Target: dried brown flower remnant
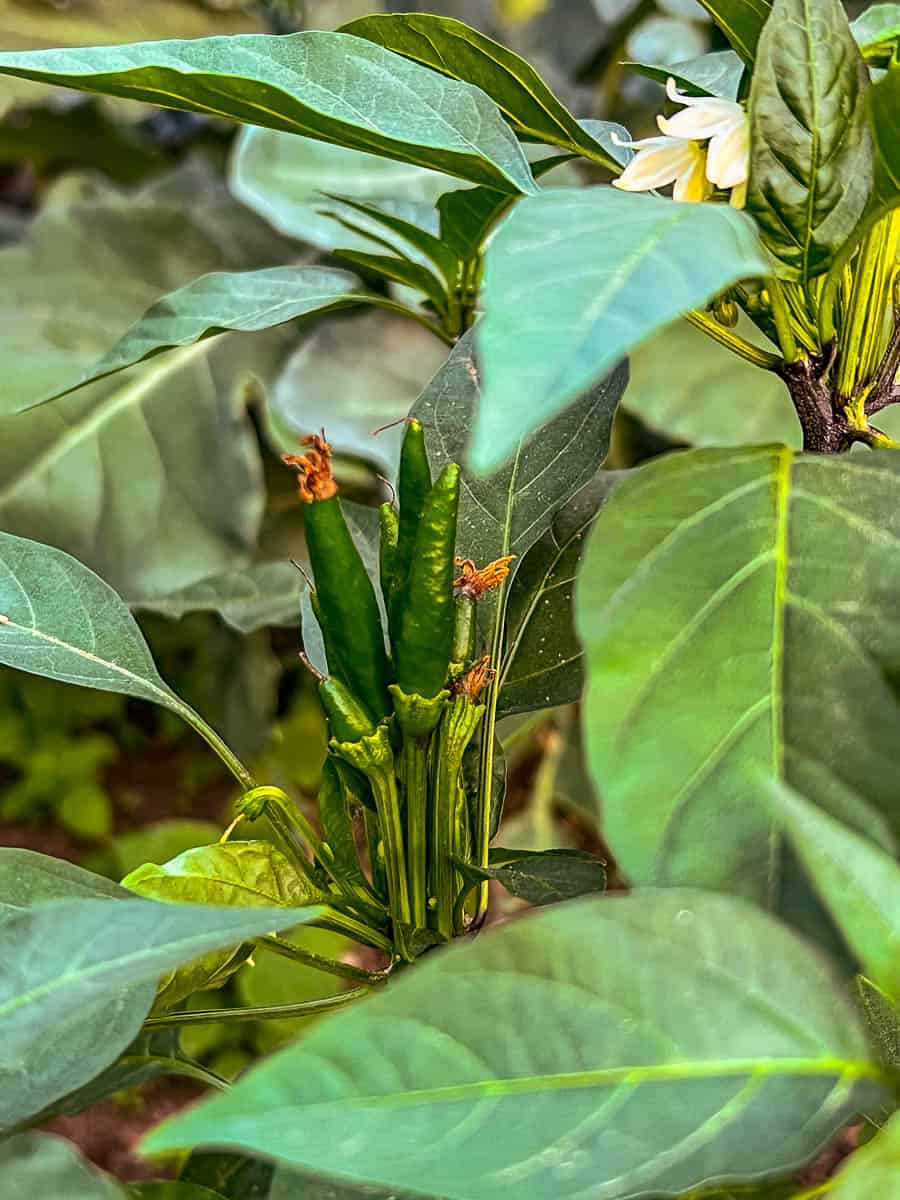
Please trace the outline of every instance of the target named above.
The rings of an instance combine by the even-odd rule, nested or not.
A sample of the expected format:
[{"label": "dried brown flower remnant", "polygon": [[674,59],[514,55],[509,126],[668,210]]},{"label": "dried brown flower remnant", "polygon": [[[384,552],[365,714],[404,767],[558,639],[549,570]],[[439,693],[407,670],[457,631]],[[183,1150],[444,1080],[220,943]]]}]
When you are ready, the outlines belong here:
[{"label": "dried brown flower remnant", "polygon": [[492,683],[496,673],[490,665],[490,657],[486,655],[476,662],[469,671],[454,681],[452,685],[452,690],[455,695],[466,696],[472,703],[476,703],[483,690]]},{"label": "dried brown flower remnant", "polygon": [[324,432],[320,435],[315,433],[302,439],[301,445],[308,448],[304,454],[286,454],[282,456],[284,463],[296,469],[298,474],[298,489],[301,500],[306,503],[328,500],[339,492],[332,473],[331,460],[331,447],[325,439]]},{"label": "dried brown flower remnant", "polygon": [[455,591],[468,599],[477,600],[486,592],[500,586],[508,576],[511,562],[515,559],[516,555],[510,555],[495,560],[479,570],[471,559],[456,558],[455,564],[460,570],[460,574],[453,584]]}]

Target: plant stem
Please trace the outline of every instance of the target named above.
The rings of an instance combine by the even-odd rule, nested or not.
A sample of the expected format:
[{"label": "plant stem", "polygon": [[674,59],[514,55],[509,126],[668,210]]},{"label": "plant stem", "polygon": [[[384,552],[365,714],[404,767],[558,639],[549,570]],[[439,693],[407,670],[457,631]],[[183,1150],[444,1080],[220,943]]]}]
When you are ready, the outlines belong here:
[{"label": "plant stem", "polygon": [[351,915],[329,907],[321,917],[314,918],[309,924],[343,934],[361,943],[389,954],[393,953],[393,945],[387,937]]},{"label": "plant stem", "polygon": [[216,1024],[222,1022],[243,1022],[308,1016],[343,1007],[371,993],[369,988],[361,987],[319,1000],[307,1001],[292,1004],[212,1010],[203,1010],[175,1013],[146,1019],[143,1029],[155,1029],[186,1025]]},{"label": "plant stem", "polygon": [[710,337],[755,366],[770,370],[777,370],[782,364],[782,358],[752,344],[700,311],[694,310],[685,314],[685,319]]},{"label": "plant stem", "polygon": [[388,971],[371,971],[329,958],[303,948],[273,935],[268,935],[255,940],[255,944],[276,954],[332,975],[357,981],[362,983],[375,984],[382,982],[388,977]]},{"label": "plant stem", "polygon": [[423,929],[427,927],[428,782],[428,755],[430,739],[404,733],[398,763],[398,771],[405,793],[408,877],[411,920],[415,928]]},{"label": "plant stem", "polygon": [[175,698],[171,708],[202,737],[218,756],[241,786],[244,793],[256,788],[256,782],[250,771],[211,726],[191,707],[179,699]]},{"label": "plant stem", "polygon": [[430,889],[435,902],[433,922],[438,933],[449,942],[454,934],[454,904],[456,897],[456,871],[452,860],[465,852],[465,827],[466,799],[461,775],[463,755],[484,714],[484,706],[473,704],[466,696],[457,696],[450,701],[443,715],[438,734],[432,818],[432,833]]},{"label": "plant stem", "polygon": [[792,364],[798,361],[801,357],[793,332],[790,315],[782,286],[779,280],[773,276],[766,280],[766,287],[769,293],[772,318],[774,322],[779,344],[786,364]]}]

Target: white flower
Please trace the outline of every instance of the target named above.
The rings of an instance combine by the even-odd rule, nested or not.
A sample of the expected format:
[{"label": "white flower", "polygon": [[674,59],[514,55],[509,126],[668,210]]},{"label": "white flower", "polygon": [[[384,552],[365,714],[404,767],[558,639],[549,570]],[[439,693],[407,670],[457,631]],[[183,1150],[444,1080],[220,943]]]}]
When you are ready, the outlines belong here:
[{"label": "white flower", "polygon": [[674,182],[673,198],[677,200],[700,202],[707,197],[712,189],[704,174],[706,153],[698,142],[668,136],[654,137],[632,142],[620,140],[613,134],[615,143],[638,151],[620,177],[613,181],[613,185],[627,191],[644,191],[666,186]]},{"label": "white flower", "polygon": [[735,207],[743,207],[749,168],[749,125],[745,111],[739,103],[714,97],[693,97],[678,91],[674,79],[669,78],[666,89],[669,99],[685,107],[669,119],[659,115],[657,122],[663,136],[632,143],[617,143],[630,146],[639,152],[614,185],[630,191],[649,190],[674,182],[673,198],[677,200],[702,201],[711,193],[713,186],[732,191],[731,202]]}]

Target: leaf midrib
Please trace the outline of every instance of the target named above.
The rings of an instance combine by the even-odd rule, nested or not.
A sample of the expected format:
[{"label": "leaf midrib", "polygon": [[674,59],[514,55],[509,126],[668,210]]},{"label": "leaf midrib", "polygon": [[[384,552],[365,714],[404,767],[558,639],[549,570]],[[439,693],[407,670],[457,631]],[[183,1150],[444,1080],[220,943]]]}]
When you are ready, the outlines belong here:
[{"label": "leaf midrib", "polygon": [[345,1113],[348,1108],[383,1107],[402,1107],[557,1091],[575,1090],[699,1079],[716,1079],[746,1076],[767,1078],[787,1075],[883,1081],[884,1073],[878,1065],[867,1061],[830,1057],[800,1058],[732,1059],[645,1064],[550,1074],[491,1079],[397,1092],[344,1097],[334,1101],[317,1101],[286,1105],[266,1109],[268,1114],[301,1110],[305,1114]]}]

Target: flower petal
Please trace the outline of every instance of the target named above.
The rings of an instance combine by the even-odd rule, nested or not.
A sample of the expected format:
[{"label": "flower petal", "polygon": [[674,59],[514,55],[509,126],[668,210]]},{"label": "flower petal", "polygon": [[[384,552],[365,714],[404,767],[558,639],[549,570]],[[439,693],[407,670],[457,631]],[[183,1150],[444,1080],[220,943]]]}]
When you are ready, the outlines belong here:
[{"label": "flower petal", "polygon": [[[742,125],[746,119],[743,111],[740,106],[727,101],[707,100],[706,105],[685,109],[669,118],[659,116],[656,121],[662,133],[667,136],[695,140],[702,140],[728,132],[733,128]],[[713,104],[726,107],[712,107]]]},{"label": "flower petal", "polygon": [[694,164],[699,150],[691,143],[673,139],[652,139],[658,144],[640,150],[619,178],[613,181],[613,185],[627,191],[644,191],[666,186],[674,181]]},{"label": "flower petal", "polygon": [[745,121],[725,132],[712,137],[708,150],[706,172],[708,180],[724,189],[735,187],[747,180],[749,169],[749,122]]},{"label": "flower petal", "polygon": [[673,192],[673,199],[677,201],[690,202],[703,202],[713,190],[705,174],[706,157],[705,152],[698,148],[693,163],[677,178]]}]

